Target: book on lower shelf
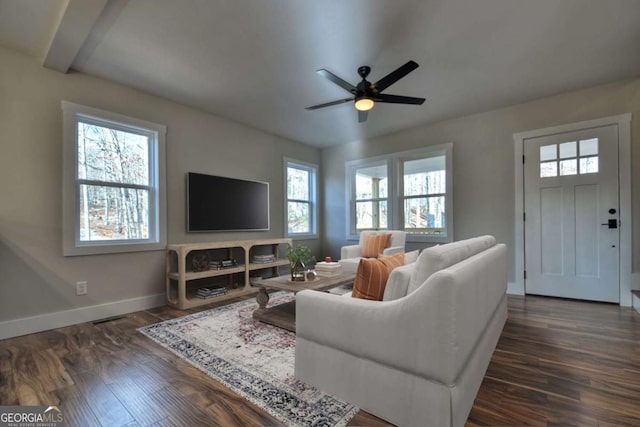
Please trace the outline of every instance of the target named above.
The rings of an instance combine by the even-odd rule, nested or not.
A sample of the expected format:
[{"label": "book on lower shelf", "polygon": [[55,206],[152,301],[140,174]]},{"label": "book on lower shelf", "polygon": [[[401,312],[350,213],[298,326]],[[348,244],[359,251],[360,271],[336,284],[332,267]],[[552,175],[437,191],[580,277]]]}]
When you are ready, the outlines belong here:
[{"label": "book on lower shelf", "polygon": [[196,295],[198,298],[205,299],[213,298],[219,296],[227,294],[227,288],[223,286],[219,287],[202,287],[197,290]]},{"label": "book on lower shelf", "polygon": [[267,254],[265,255],[254,255],[252,259],[253,264],[254,263],[263,264],[272,263],[276,262],[276,256],[273,254]]},{"label": "book on lower shelf", "polygon": [[238,266],[237,260],[233,259],[222,259],[220,260],[211,260],[209,263],[209,269],[212,270],[219,270]]}]

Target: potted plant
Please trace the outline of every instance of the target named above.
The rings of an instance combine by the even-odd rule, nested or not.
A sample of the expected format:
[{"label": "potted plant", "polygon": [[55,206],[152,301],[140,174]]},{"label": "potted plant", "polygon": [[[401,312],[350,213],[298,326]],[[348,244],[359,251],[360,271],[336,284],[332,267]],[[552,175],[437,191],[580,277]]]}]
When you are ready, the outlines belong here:
[{"label": "potted plant", "polygon": [[305,281],[305,274],[306,266],[314,262],[316,258],[312,255],[310,249],[306,246],[301,244],[294,247],[287,247],[287,257],[291,266],[291,281]]}]

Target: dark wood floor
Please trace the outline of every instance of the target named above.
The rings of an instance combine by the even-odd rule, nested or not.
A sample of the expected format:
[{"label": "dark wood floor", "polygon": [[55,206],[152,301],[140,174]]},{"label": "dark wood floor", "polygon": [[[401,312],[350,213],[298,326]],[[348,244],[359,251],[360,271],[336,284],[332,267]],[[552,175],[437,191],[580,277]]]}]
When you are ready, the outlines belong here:
[{"label": "dark wood floor", "polygon": [[[70,426],[187,426],[280,425],[275,419],[137,332],[136,328],[187,313],[166,307],[131,314],[117,320],[96,324],[88,323],[46,332],[0,341],[0,405],[62,405]],[[613,305],[562,300],[549,298],[509,296],[509,318],[466,425],[593,425],[640,426],[640,313]],[[387,425],[379,420],[361,411],[349,425]]]}]

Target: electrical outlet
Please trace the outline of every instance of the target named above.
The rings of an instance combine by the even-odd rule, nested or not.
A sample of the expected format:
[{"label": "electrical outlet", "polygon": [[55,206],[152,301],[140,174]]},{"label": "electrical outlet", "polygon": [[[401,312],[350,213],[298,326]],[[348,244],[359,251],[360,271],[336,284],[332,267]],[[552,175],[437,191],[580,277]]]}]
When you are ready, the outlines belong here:
[{"label": "electrical outlet", "polygon": [[88,291],[88,282],[86,281],[78,281],[76,284],[76,294],[79,295],[87,295]]}]

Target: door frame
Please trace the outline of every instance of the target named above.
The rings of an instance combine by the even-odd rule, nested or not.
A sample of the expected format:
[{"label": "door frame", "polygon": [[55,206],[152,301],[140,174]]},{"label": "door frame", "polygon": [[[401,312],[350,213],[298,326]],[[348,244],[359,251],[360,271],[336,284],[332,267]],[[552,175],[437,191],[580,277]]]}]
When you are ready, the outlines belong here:
[{"label": "door frame", "polygon": [[515,227],[515,283],[510,284],[508,291],[514,294],[525,295],[524,267],[525,263],[524,209],[524,143],[529,139],[547,136],[556,134],[612,125],[616,125],[618,129],[619,198],[620,206],[620,214],[619,219],[622,229],[626,231],[620,233],[619,289],[621,306],[632,306],[631,294],[632,286],[632,229],[631,206],[631,112],[619,115],[556,126],[546,128],[514,133],[515,207],[514,223]]}]

